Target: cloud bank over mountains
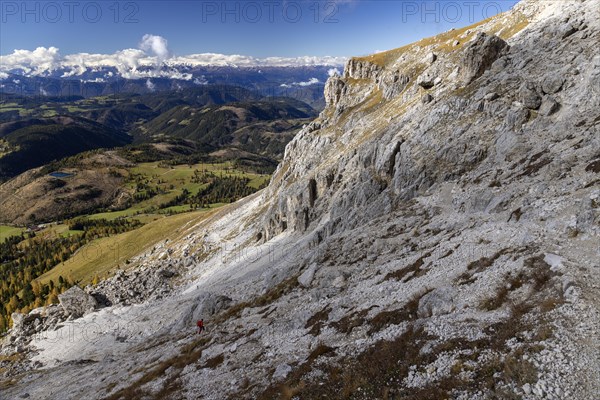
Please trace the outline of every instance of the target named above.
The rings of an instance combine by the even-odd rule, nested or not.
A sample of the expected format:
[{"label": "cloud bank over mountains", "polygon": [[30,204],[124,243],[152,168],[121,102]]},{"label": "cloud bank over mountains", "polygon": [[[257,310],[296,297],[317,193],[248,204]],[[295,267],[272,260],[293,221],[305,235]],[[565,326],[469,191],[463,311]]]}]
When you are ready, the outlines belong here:
[{"label": "cloud bank over mountains", "polygon": [[0,79],[7,79],[9,72],[30,76],[46,76],[57,75],[63,78],[77,78],[89,72],[101,72],[106,70],[105,79],[113,77],[112,68],[124,79],[163,78],[191,80],[195,77],[187,70],[197,67],[217,66],[228,67],[267,67],[342,66],[347,59],[343,57],[276,57],[258,58],[241,55],[227,55],[215,53],[207,53],[176,56],[169,50],[167,40],[161,36],[145,34],[137,49],[124,49],[111,54],[98,54],[82,53],[61,55],[57,47],[39,47],[34,50],[14,50],[12,54],[0,55]]}]

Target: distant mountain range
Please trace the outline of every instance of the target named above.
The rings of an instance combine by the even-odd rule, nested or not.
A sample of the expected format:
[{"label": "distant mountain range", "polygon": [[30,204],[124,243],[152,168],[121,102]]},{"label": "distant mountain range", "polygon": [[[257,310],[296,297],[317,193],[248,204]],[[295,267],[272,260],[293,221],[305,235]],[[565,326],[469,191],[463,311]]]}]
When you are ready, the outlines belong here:
[{"label": "distant mountain range", "polygon": [[7,72],[0,72],[0,95],[11,94],[26,96],[80,96],[85,98],[126,93],[146,94],[163,91],[170,91],[209,85],[233,85],[254,91],[261,96],[289,97],[305,102],[318,109],[324,108],[323,92],[324,84],[329,76],[340,72],[341,68],[329,65],[305,66],[270,66],[258,67],[169,65],[158,69],[150,66],[137,68],[135,74],[127,73],[115,67],[85,68],[74,75],[71,68],[60,68],[40,74],[34,74],[30,71],[18,68]]},{"label": "distant mountain range", "polygon": [[132,141],[126,133],[86,119],[72,116],[57,116],[50,118],[22,120],[17,122],[0,124],[0,174],[0,178],[14,176],[29,169],[34,168],[60,158],[96,148],[122,146]]},{"label": "distant mountain range", "polygon": [[209,153],[231,147],[247,152],[277,159],[282,157],[285,146],[304,125],[309,123],[318,113],[305,103],[287,98],[273,98],[275,99],[248,101],[201,107],[194,107],[183,105],[172,108],[130,132],[137,142],[159,141],[165,138],[178,138],[192,141]]},{"label": "distant mountain range", "polygon": [[283,155],[283,149],[299,129],[317,115],[317,111],[305,102],[286,97],[262,97],[252,90],[228,85],[203,85],[189,88],[146,94],[131,93],[85,98],[78,96],[22,96],[5,93],[0,99],[0,183],[27,170],[85,151],[101,148],[121,147],[132,142],[142,143],[181,139],[196,152],[206,154],[218,152],[219,157],[235,158],[246,157],[250,154],[266,158],[268,164],[275,164]]}]

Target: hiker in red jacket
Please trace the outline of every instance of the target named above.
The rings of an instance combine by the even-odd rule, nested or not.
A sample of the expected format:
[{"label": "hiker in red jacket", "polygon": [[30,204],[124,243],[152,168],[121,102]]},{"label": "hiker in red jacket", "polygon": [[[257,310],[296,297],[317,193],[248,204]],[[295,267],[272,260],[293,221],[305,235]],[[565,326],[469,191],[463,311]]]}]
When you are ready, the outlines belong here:
[{"label": "hiker in red jacket", "polygon": [[204,329],[203,319],[202,319],[198,321],[197,322],[198,332],[196,333],[200,334],[205,328]]}]

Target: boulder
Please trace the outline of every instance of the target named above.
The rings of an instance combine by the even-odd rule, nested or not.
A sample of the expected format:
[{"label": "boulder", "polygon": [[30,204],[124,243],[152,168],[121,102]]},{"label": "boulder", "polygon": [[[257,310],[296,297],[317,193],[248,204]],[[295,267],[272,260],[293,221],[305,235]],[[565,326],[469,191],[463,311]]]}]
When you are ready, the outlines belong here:
[{"label": "boulder", "polygon": [[39,330],[42,318],[41,309],[36,309],[27,314],[24,314],[16,312],[11,314],[11,318],[13,322],[12,331],[12,336],[25,336],[30,335]]},{"label": "boulder", "polygon": [[338,288],[342,288],[346,285],[346,281],[345,277],[340,275],[333,280],[332,285],[333,287]]},{"label": "boulder", "polygon": [[570,23],[567,23],[561,27],[559,31],[561,36],[561,39],[564,39],[570,36],[578,31],[578,29]]},{"label": "boulder", "polygon": [[192,321],[195,321],[210,316],[214,315],[223,310],[227,309],[232,303],[232,299],[228,297],[223,295],[219,295],[211,293],[206,293],[197,297],[195,301],[196,305],[192,313]]},{"label": "boulder", "polygon": [[491,35],[481,32],[476,35],[474,39],[468,43],[463,51],[461,62],[461,77],[465,84],[469,84],[474,80],[482,75],[499,58],[509,49],[509,45],[502,39],[495,35]]},{"label": "boulder", "polygon": [[11,318],[13,322],[12,330],[16,331],[21,331],[24,325],[24,320],[26,316],[25,314],[15,312],[11,314]]},{"label": "boulder", "polygon": [[427,104],[433,101],[434,98],[433,97],[431,94],[425,94],[421,99],[421,101],[423,104]]},{"label": "boulder", "polygon": [[315,274],[317,268],[317,264],[315,263],[309,266],[298,278],[298,283],[304,287],[308,287],[310,286]]},{"label": "boulder", "polygon": [[430,65],[434,63],[437,59],[437,55],[435,53],[431,52],[430,51],[423,59],[423,63]]},{"label": "boulder", "polygon": [[95,298],[77,286],[74,286],[58,296],[60,303],[64,310],[65,314],[69,315],[75,318],[81,317],[97,308],[98,304]]},{"label": "boulder", "polygon": [[516,130],[520,129],[522,125],[528,121],[530,114],[529,110],[525,108],[521,107],[512,107],[507,111],[505,119],[505,123],[508,128],[512,130]]},{"label": "boulder", "polygon": [[275,371],[272,376],[274,380],[278,380],[285,379],[290,372],[292,371],[292,367],[287,364],[281,364],[276,367]]},{"label": "boulder", "polygon": [[542,98],[538,92],[534,83],[530,82],[525,82],[520,88],[519,92],[520,100],[526,108],[533,110],[539,109],[542,103]]},{"label": "boulder", "polygon": [[417,84],[422,87],[426,89],[430,89],[431,88],[435,85],[435,81],[436,77],[431,73],[426,71],[417,78]]},{"label": "boulder", "polygon": [[558,75],[551,75],[544,78],[541,86],[542,90],[545,94],[554,94],[560,91],[564,84],[565,80],[562,76]]},{"label": "boulder", "polygon": [[160,268],[158,271],[159,276],[160,276],[167,279],[173,277],[177,275],[177,272],[175,271],[171,268],[167,266],[167,267]]},{"label": "boulder", "polygon": [[561,106],[553,97],[549,96],[543,100],[543,101],[539,111],[541,115],[549,116],[555,113],[559,110]]},{"label": "boulder", "polygon": [[450,286],[438,288],[424,295],[419,301],[417,315],[421,318],[425,318],[433,316],[438,316],[450,313],[456,309],[455,302],[457,294],[456,289]]},{"label": "boulder", "polygon": [[98,304],[99,308],[111,306],[113,304],[106,294],[98,292],[93,291],[89,293],[92,295]]}]

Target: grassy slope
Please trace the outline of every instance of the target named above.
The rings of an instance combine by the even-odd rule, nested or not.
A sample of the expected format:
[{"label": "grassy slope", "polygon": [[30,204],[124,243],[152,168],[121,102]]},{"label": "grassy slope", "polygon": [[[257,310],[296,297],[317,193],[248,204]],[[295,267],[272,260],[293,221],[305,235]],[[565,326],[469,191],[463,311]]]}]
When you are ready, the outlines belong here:
[{"label": "grassy slope", "polygon": [[15,236],[21,234],[25,229],[23,228],[15,227],[4,225],[0,225],[0,242],[4,242],[5,239],[11,236]]},{"label": "grassy slope", "polygon": [[[134,215],[152,205],[157,205],[174,197],[184,188],[196,192],[202,185],[189,182],[196,169],[202,171],[206,170],[218,174],[251,178],[249,186],[258,187],[269,180],[271,176],[244,172],[233,168],[231,163],[200,164],[192,166],[159,167],[157,162],[139,164],[130,171],[145,176],[152,185],[158,185],[158,179],[162,182],[160,186],[164,187],[172,184],[175,188],[165,195],[160,195],[136,205],[126,210],[93,214],[88,218],[93,219],[105,218],[110,220],[122,217],[129,217],[142,221],[145,225],[133,231],[93,241],[82,248],[70,259],[38,278],[39,281],[46,283],[51,279],[55,281],[61,276],[87,284],[96,276],[105,277],[117,268],[127,267],[126,261],[165,238],[174,239],[185,225],[190,222],[197,222],[212,214],[215,209],[225,205],[221,203],[211,204],[208,209],[166,217],[156,213]],[[37,235],[50,237],[67,236],[82,233],[79,231],[70,231],[66,224],[52,224]],[[23,229],[0,225],[0,238],[20,233]],[[189,211],[189,205],[170,207],[159,212],[163,213],[167,211],[182,212]]]},{"label": "grassy slope", "polygon": [[[476,32],[475,28],[491,22],[496,21],[493,25],[487,27],[486,33],[496,34],[505,40],[509,39],[527,27],[529,22],[523,14],[515,13],[508,17],[510,21],[504,21],[498,20],[498,16],[491,17],[487,19],[462,28],[451,30],[435,36],[422,39],[419,41],[394,49],[362,57],[354,57],[355,60],[362,61],[366,61],[377,65],[381,67],[385,67],[393,63],[404,53],[411,52],[417,47],[421,48],[433,45],[436,52],[451,53],[460,48],[475,36]],[[457,47],[453,46],[453,41],[459,38],[468,31],[471,31],[466,39],[462,39]]]},{"label": "grassy slope", "polygon": [[66,237],[74,235],[83,233],[83,231],[77,230],[69,230],[68,224],[58,224],[56,225],[51,225],[36,234],[36,236],[43,237],[52,238],[61,236],[62,237]]},{"label": "grassy slope", "polygon": [[209,216],[211,212],[199,211],[160,218],[138,229],[111,237],[99,239],[91,242],[82,248],[70,259],[38,278],[39,281],[46,283],[51,279],[56,281],[60,275],[79,281],[83,284],[89,283],[96,274],[102,278],[118,267],[126,268],[125,262],[157,243],[167,238],[173,240],[182,232],[187,223],[196,223]]},{"label": "grassy slope", "polygon": [[[190,222],[197,222],[212,214],[214,210],[225,205],[221,203],[210,204],[208,209],[165,217],[164,213],[168,211],[183,212],[191,210],[189,205],[175,206],[160,210],[161,214],[155,213],[134,215],[148,207],[170,200],[180,193],[183,188],[195,192],[204,185],[190,182],[195,170],[211,172],[230,176],[246,177],[252,180],[248,185],[256,188],[270,179],[270,175],[263,175],[245,172],[234,168],[230,162],[210,164],[198,164],[191,167],[187,166],[163,167],[158,166],[158,162],[139,164],[130,171],[145,176],[151,185],[156,186],[161,179],[161,187],[174,186],[173,190],[166,194],[157,196],[125,210],[93,214],[88,218],[93,219],[105,218],[111,220],[121,217],[137,219],[146,224],[138,229],[118,235],[93,241],[82,248],[70,259],[38,278],[41,282],[47,282],[51,279],[56,281],[60,275],[85,284],[90,282],[94,276],[104,277],[119,267],[126,267],[126,261],[137,255],[154,244],[167,238],[174,239],[184,226]],[[50,225],[36,234],[41,237],[71,236],[82,232],[69,230],[67,225],[59,223]],[[12,235],[18,234],[25,229],[0,225],[0,240]]]}]

